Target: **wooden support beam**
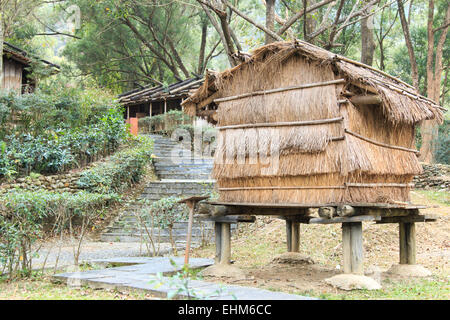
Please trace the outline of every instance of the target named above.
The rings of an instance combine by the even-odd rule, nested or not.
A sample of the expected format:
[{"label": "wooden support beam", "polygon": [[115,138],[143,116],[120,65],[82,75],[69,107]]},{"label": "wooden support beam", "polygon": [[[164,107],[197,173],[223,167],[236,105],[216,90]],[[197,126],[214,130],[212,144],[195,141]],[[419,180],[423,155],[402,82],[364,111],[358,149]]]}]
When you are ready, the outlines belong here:
[{"label": "wooden support beam", "polygon": [[211,221],[219,223],[252,223],[256,220],[255,216],[245,215],[238,215],[218,216],[203,215],[201,216],[196,216],[197,221],[198,220],[207,221]]},{"label": "wooden support beam", "polygon": [[300,224],[296,222],[291,222],[291,252],[299,252],[300,250]]},{"label": "wooden support beam", "polygon": [[360,274],[364,274],[363,263],[363,250],[362,227],[362,222],[353,222],[349,223],[342,223],[342,233],[343,255],[343,267],[344,273]]},{"label": "wooden support beam", "polygon": [[220,263],[223,264],[230,264],[231,256],[231,227],[229,223],[221,223],[221,248]]},{"label": "wooden support beam", "polygon": [[200,109],[212,103],[214,99],[218,98],[219,94],[219,92],[216,92],[204,100],[200,101],[196,106],[197,109]]},{"label": "wooden support beam", "polygon": [[376,216],[364,215],[348,217],[335,217],[330,219],[326,218],[314,218],[302,215],[303,216],[296,216],[288,217],[289,220],[296,222],[307,224],[325,224],[344,223],[348,223],[368,221],[376,221],[381,220],[381,216]]},{"label": "wooden support beam", "polygon": [[416,264],[416,245],[415,226],[414,222],[399,222],[399,230],[400,260],[400,264]]},{"label": "wooden support beam", "polygon": [[263,95],[275,93],[288,91],[295,90],[310,88],[322,86],[334,85],[337,84],[344,83],[347,81],[344,79],[337,79],[323,82],[313,83],[287,87],[271,89],[267,90],[251,92],[237,95],[215,99],[214,102],[217,103],[223,102],[255,96],[259,95]]},{"label": "wooden support beam", "polygon": [[380,221],[376,221],[377,224],[394,223],[405,223],[426,222],[433,222],[437,220],[437,216],[427,215],[405,215],[407,216],[402,216],[382,217]]},{"label": "wooden support beam", "polygon": [[359,105],[376,105],[381,104],[382,101],[380,96],[379,95],[375,95],[371,94],[373,95],[360,95],[354,96],[350,98],[349,99],[352,104]]},{"label": "wooden support beam", "polygon": [[216,248],[215,255],[215,264],[216,264],[220,263],[221,255],[221,247],[222,239],[221,235],[222,229],[222,223],[218,222],[215,222],[214,224],[215,238],[215,250]]},{"label": "wooden support beam", "polygon": [[287,251],[290,252],[292,251],[292,221],[290,220],[286,220],[286,237],[287,247]]}]

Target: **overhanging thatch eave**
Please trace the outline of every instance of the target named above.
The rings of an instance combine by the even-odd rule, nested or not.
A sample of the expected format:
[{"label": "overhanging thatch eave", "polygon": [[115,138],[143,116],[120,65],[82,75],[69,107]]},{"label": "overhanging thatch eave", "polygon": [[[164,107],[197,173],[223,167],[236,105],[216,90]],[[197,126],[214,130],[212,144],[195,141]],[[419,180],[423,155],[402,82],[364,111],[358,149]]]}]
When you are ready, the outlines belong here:
[{"label": "overhanging thatch eave", "polygon": [[401,80],[374,68],[333,53],[308,43],[296,40],[289,42],[277,42],[257,48],[252,52],[252,56],[242,63],[220,73],[208,71],[204,84],[186,99],[183,104],[193,113],[204,107],[203,102],[215,94],[217,98],[222,97],[220,87],[222,83],[246,66],[252,64],[259,64],[263,67],[272,63],[282,63],[294,55],[300,55],[309,60],[317,61],[321,64],[332,64],[340,74],[351,82],[373,89],[382,99],[381,107],[387,120],[393,123],[403,123],[414,124],[426,120],[436,119],[440,123],[443,119],[443,108],[429,99],[420,95],[414,88]]}]

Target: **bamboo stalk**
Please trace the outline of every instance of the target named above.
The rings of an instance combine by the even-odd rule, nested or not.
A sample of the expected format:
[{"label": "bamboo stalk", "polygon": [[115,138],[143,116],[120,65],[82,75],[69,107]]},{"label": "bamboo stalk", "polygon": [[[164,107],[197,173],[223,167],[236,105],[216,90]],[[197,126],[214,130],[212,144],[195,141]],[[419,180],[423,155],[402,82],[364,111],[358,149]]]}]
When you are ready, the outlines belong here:
[{"label": "bamboo stalk", "polygon": [[383,147],[405,151],[409,152],[418,153],[420,152],[417,150],[407,148],[398,146],[391,145],[375,141],[366,137],[362,136],[347,129],[344,129],[345,133],[347,133],[360,139],[373,144]]},{"label": "bamboo stalk", "polygon": [[391,79],[403,84],[404,85],[410,88],[414,89],[414,87],[407,83],[387,73],[370,66],[365,64],[348,58],[340,55],[336,55],[336,58],[340,60],[354,64],[354,65],[362,67],[376,72]]},{"label": "bamboo stalk", "polygon": [[248,97],[259,95],[263,95],[268,94],[281,92],[293,90],[309,88],[321,86],[325,86],[334,84],[345,83],[345,79],[336,79],[338,80],[334,80],[323,82],[314,83],[288,87],[272,89],[268,90],[251,92],[238,95],[232,96],[216,99],[213,101],[216,103],[228,101]]},{"label": "bamboo stalk", "polygon": [[347,187],[343,186],[269,186],[265,187],[234,187],[222,188],[218,188],[219,191],[228,191],[247,190],[282,190],[303,189],[344,189]]},{"label": "bamboo stalk", "polygon": [[246,128],[265,127],[291,126],[314,125],[339,122],[343,120],[345,118],[341,117],[336,118],[324,119],[304,121],[286,122],[261,123],[233,125],[218,127],[215,128],[221,130],[230,129]]},{"label": "bamboo stalk", "polygon": [[414,187],[414,184],[386,183],[346,183],[341,186],[276,186],[254,187],[238,187],[218,188],[219,191],[229,191],[252,190],[293,190],[300,189],[298,190],[309,189],[345,189],[348,187],[361,187],[366,188],[389,187]]},{"label": "bamboo stalk", "polygon": [[348,187],[361,187],[368,188],[387,187],[414,187],[414,184],[412,183],[408,184],[394,183],[346,183],[344,184]]},{"label": "bamboo stalk", "polygon": [[440,106],[435,102],[434,101],[419,94],[412,92],[400,87],[393,84],[388,84],[383,82],[376,79],[371,79],[374,81],[392,90],[407,96],[411,98],[411,99],[415,99],[432,105],[434,107],[444,111],[448,111],[446,109]]}]

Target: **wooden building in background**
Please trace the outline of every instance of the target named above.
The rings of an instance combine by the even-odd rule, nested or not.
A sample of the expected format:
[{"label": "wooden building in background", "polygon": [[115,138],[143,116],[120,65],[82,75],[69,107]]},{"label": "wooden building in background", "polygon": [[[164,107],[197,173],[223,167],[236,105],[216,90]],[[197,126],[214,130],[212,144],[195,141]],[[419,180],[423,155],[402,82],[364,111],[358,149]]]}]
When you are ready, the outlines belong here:
[{"label": "wooden building in background", "polygon": [[37,60],[43,63],[57,72],[60,68],[59,66],[47,61],[33,56],[21,49],[5,41],[2,55],[3,63],[3,80],[0,85],[0,89],[7,90],[13,90],[20,94],[27,92],[33,92],[36,86],[37,79],[33,79],[30,77],[31,71],[29,67],[31,66],[33,60]]},{"label": "wooden building in background", "polygon": [[196,89],[202,85],[204,80],[197,78],[192,78],[186,80],[177,82],[165,87],[161,85],[152,87],[150,86],[132,90],[119,95],[119,101],[125,108],[124,119],[134,118],[140,118],[162,114],[163,114],[171,110],[182,110],[181,102],[189,96],[190,91]]}]

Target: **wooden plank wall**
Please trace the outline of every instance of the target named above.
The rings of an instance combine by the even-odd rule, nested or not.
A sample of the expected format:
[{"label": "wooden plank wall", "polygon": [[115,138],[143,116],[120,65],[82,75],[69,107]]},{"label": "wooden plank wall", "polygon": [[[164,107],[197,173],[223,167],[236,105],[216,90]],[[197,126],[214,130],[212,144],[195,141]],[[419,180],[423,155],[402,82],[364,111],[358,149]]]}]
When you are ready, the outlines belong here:
[{"label": "wooden plank wall", "polygon": [[1,88],[7,90],[14,90],[21,94],[22,82],[23,66],[13,60],[8,59],[3,57],[3,82]]}]

